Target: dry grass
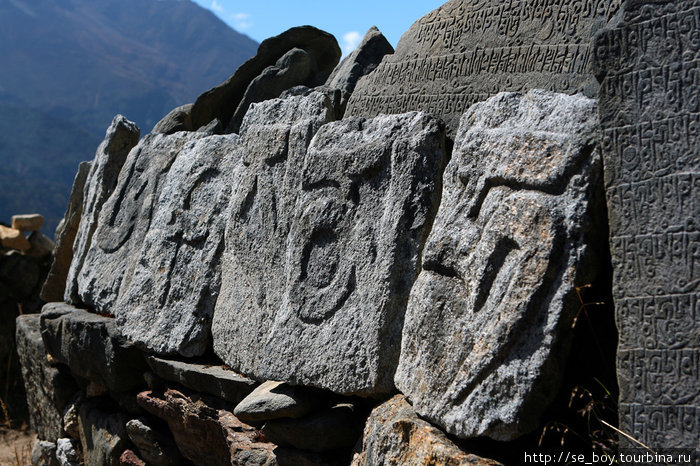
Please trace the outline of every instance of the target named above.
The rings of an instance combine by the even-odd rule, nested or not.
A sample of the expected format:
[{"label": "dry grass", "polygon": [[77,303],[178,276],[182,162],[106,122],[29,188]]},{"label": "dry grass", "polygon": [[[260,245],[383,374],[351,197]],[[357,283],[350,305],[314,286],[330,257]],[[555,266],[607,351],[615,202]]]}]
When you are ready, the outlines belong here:
[{"label": "dry grass", "polygon": [[0,428],[0,465],[5,466],[29,466],[32,464],[31,457],[32,446],[35,436],[32,432],[25,428],[24,430],[13,430],[5,428]]}]

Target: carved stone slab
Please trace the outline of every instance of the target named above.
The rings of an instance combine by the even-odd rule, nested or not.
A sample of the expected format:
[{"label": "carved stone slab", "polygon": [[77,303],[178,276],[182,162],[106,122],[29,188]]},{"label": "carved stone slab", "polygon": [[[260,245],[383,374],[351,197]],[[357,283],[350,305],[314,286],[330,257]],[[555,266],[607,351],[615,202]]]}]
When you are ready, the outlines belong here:
[{"label": "carved stone slab", "polygon": [[141,347],[158,354],[178,354],[189,357],[202,355],[210,342],[210,328],[220,284],[220,260],[224,247],[225,210],[228,204],[234,167],[239,162],[239,137],[235,135],[200,138],[189,136],[189,142],[177,156],[165,179],[150,226],[139,252],[133,251],[139,256],[128,288],[122,288],[115,310],[118,324],[123,335]]},{"label": "carved stone slab", "polygon": [[[319,124],[307,117],[290,119],[281,111],[277,120],[289,124],[273,124],[274,107],[291,106],[287,112],[317,98],[315,92],[307,97],[295,97],[254,106],[247,116],[246,144],[255,143],[249,150],[249,169],[234,183],[221,292],[216,309],[213,328],[215,352],[232,368],[252,377],[327,388],[336,392],[371,394],[391,391],[399,347],[401,323],[408,293],[416,275],[421,246],[437,206],[438,182],[445,157],[444,132],[437,120],[425,114],[414,113],[371,120],[351,119],[324,125],[310,141]],[[263,110],[269,115],[253,122]]]},{"label": "carved stone slab", "polygon": [[503,93],[472,107],[463,117],[444,179],[444,190],[439,212],[424,249],[422,270],[410,294],[403,333],[400,364],[395,377],[397,387],[410,399],[419,414],[459,437],[487,436],[505,442],[537,428],[539,417],[558,390],[560,368],[571,334],[571,324],[580,306],[574,286],[591,282],[594,268],[588,261],[587,235],[595,229],[589,211],[596,185],[602,190],[600,155],[595,148],[598,131],[596,102],[588,98],[532,90],[527,94]]},{"label": "carved stone slab", "polygon": [[700,441],[700,221],[700,81],[699,62],[700,0],[667,2],[645,1],[626,2],[623,16],[617,26],[601,35],[595,44],[596,62],[602,79],[600,95],[602,134],[610,225],[610,243],[614,270],[613,289],[620,338],[617,362],[620,387],[620,428],[654,450],[677,448],[699,449]]},{"label": "carved stone slab", "polygon": [[538,88],[573,94],[581,91],[592,97],[597,91],[597,83],[591,72],[590,39],[619,10],[620,0],[586,0],[573,2],[568,0],[452,0],[420,19],[402,36],[394,55],[387,57],[373,73],[361,80],[349,102],[346,116],[374,116],[381,113],[399,113],[415,110],[426,111],[440,116],[446,121],[450,135],[456,131],[460,116],[474,103],[482,101],[500,91],[516,91]]}]

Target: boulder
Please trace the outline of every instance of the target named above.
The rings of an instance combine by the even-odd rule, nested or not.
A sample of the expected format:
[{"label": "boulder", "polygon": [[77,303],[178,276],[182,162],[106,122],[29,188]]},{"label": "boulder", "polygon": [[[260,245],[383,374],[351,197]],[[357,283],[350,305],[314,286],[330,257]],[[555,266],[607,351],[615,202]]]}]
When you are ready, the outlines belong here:
[{"label": "boulder", "polygon": [[[136,226],[130,246],[126,245],[110,254],[103,253],[95,256],[100,263],[107,264],[117,274],[124,274],[119,285],[113,278],[110,285],[98,274],[99,267],[91,272],[97,286],[105,285],[110,290],[118,287],[120,293],[115,306],[111,307],[121,332],[130,341],[150,352],[163,355],[174,354],[190,357],[202,355],[210,344],[210,328],[220,285],[220,261],[224,246],[225,213],[229,200],[235,168],[239,162],[241,149],[237,135],[207,137],[198,133],[177,133],[183,145],[167,146],[180,148],[166,175],[160,180],[147,181],[159,185],[160,194],[148,212],[143,212],[143,226]],[[133,273],[121,263],[114,267],[111,262],[119,258],[133,263]],[[129,208],[134,214],[138,208],[121,202],[113,205],[121,212]],[[110,233],[111,238],[126,226],[115,223]],[[110,308],[109,304],[98,299],[102,309]],[[139,187],[139,180],[134,180],[134,189]],[[149,229],[137,235],[136,230]]]},{"label": "boulder", "polygon": [[[114,315],[118,312],[116,303],[120,293],[128,289],[149,229],[158,206],[158,202],[169,170],[178,156],[188,147],[205,136],[198,133],[181,132],[171,135],[151,134],[142,139],[129,154],[113,191],[102,207],[94,225],[94,232],[81,261],[76,255],[71,266],[69,281],[74,277],[75,289],[78,301],[100,313]],[[84,208],[81,230],[86,216]],[[86,202],[90,200],[86,189]],[[81,239],[80,232],[75,244]],[[88,188],[93,185],[88,181]]]},{"label": "boulder", "polygon": [[349,99],[360,79],[375,70],[385,56],[394,53],[394,49],[376,26],[372,26],[367,32],[358,47],[339,64],[331,74],[324,85],[331,89],[338,89],[340,93],[340,100],[337,105],[338,113],[338,119],[342,119]]},{"label": "boulder", "polygon": [[419,113],[377,118],[373,120],[351,119],[322,125],[323,119],[311,123],[301,110],[314,102],[311,115],[323,110],[321,93],[314,92],[306,96],[292,96],[255,105],[247,114],[241,133],[248,149],[231,198],[222,275],[222,285],[212,328],[215,352],[233,369],[259,380],[276,380],[328,389],[338,393],[370,395],[391,392],[399,352],[401,328],[408,294],[418,271],[419,254],[438,205],[441,173],[446,159],[443,127],[435,118]]},{"label": "boulder", "polygon": [[192,131],[191,111],[194,104],[190,103],[177,107],[170,112],[154,126],[152,133],[157,133],[169,135],[181,131]]},{"label": "boulder", "polygon": [[124,414],[114,409],[108,401],[100,399],[87,399],[80,408],[81,444],[85,464],[99,466],[119,466],[121,454],[130,446],[126,430],[126,423],[128,419]]},{"label": "boulder", "polygon": [[56,458],[56,443],[37,439],[33,443],[31,455],[32,466],[61,466]]},{"label": "boulder", "polygon": [[422,268],[408,301],[396,386],[406,395],[420,415],[461,438],[487,436],[500,441],[509,441],[535,429],[544,410],[557,392],[572,334],[572,323],[581,305],[575,286],[594,281],[596,268],[588,245],[601,243],[605,210],[601,202],[601,161],[597,146],[598,126],[596,102],[581,95],[573,96],[532,90],[526,94],[503,93],[473,107],[462,117],[451,160],[444,175],[444,190],[440,208],[424,250]]},{"label": "boulder", "polygon": [[26,214],[24,215],[16,215],[12,216],[11,220],[11,224],[12,228],[22,231],[27,232],[39,231],[43,225],[44,221],[44,217],[39,214]]},{"label": "boulder", "polygon": [[592,70],[591,40],[619,10],[622,0],[600,0],[594,3],[566,2],[536,4],[506,0],[451,0],[418,20],[402,36],[393,55],[387,57],[375,71],[361,79],[348,103],[346,115],[370,118],[377,115],[421,111],[432,113],[446,122],[449,138],[453,137],[459,125],[461,115],[474,104],[502,91],[524,91],[541,88],[569,94],[584,93],[589,97],[596,96],[598,84]]},{"label": "boulder", "polygon": [[329,451],[353,447],[361,436],[363,420],[357,412],[356,407],[348,403],[333,406],[327,409],[309,415],[299,419],[278,419],[267,421],[261,431],[267,440],[277,445],[284,446],[290,446],[298,449],[317,452]]},{"label": "boulder", "polygon": [[166,380],[178,383],[192,390],[213,395],[235,404],[239,403],[254,390],[257,383],[234,372],[224,366],[198,363],[187,361],[168,360],[152,356],[148,356],[146,360],[152,371],[159,377]]},{"label": "boulder", "polygon": [[74,180],[66,212],[55,232],[55,247],[53,253],[53,261],[49,273],[41,291],[41,299],[47,302],[63,302],[68,274],[73,255],[73,247],[80,223],[82,214],[83,194],[85,185],[91,166],[91,162],[81,162]]},{"label": "boulder", "polygon": [[[342,54],[334,36],[310,26],[302,26],[290,29],[279,35],[265,40],[260,44],[256,56],[247,61],[226,81],[220,85],[200,95],[195,102],[191,112],[192,124],[193,129],[197,129],[217,118],[225,126],[229,126],[232,116],[237,110],[251,82],[261,75],[265,69],[276,64],[286,53],[295,48],[305,51],[315,65],[317,72],[304,83],[297,83],[313,86],[322,84],[337,64]],[[241,113],[245,114],[245,109],[241,108]]]},{"label": "boulder", "polygon": [[78,278],[85,263],[89,269],[93,264],[85,259],[92,245],[93,236],[98,225],[98,218],[103,206],[116,187],[119,174],[129,152],[138,142],[140,135],[140,131],[136,125],[120,115],[117,115],[107,130],[105,138],[98,148],[88,173],[83,194],[82,210],[78,227],[73,246],[73,255],[67,279],[64,297],[67,303],[80,304],[81,300],[78,285]]},{"label": "boulder", "polygon": [[22,376],[27,397],[27,405],[29,409],[31,427],[38,435],[40,439],[54,443],[64,435],[62,418],[64,410],[77,387],[66,367],[51,365],[41,336],[40,317],[37,313],[17,316],[16,325],[16,349],[22,369]]},{"label": "boulder", "polygon": [[319,398],[316,392],[306,387],[293,387],[282,382],[268,381],[259,386],[236,406],[234,410],[234,416],[245,422],[256,422],[282,418],[298,418],[304,416],[319,406]]},{"label": "boulder", "polygon": [[434,465],[457,466],[500,466],[498,462],[473,455],[461,450],[442,432],[427,422],[419,418],[403,395],[397,395],[373,410],[365,427],[361,452],[355,456],[351,466],[371,466],[392,465],[413,466]]},{"label": "boulder", "polygon": [[142,374],[146,368],[142,353],[124,341],[117,328],[115,319],[87,312],[64,303],[50,303],[44,306],[41,316],[41,333],[48,352],[60,362],[68,366],[73,374],[85,381],[104,386],[107,390],[122,392],[144,384]]},{"label": "boulder", "polygon": [[169,433],[165,433],[151,427],[145,419],[134,419],[127,422],[126,427],[128,435],[131,440],[137,448],[144,461],[153,466],[172,466],[183,464],[183,459],[174,441]]},{"label": "boulder", "polygon": [[31,246],[28,240],[20,230],[0,225],[0,244],[3,248],[14,249],[22,251],[30,250]]},{"label": "boulder", "polygon": [[[81,461],[82,457],[79,442],[75,440],[67,438],[62,438],[57,441],[55,453],[55,458],[60,466],[79,466],[85,464]],[[87,463],[90,464],[98,464],[96,463]]]}]

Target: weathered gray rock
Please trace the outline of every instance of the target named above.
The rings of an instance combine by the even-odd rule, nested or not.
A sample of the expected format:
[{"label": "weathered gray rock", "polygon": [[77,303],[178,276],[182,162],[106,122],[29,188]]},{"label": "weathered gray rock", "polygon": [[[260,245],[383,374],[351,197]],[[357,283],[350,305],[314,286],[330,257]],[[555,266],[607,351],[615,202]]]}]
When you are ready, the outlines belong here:
[{"label": "weathered gray rock", "polygon": [[441,117],[447,123],[448,133],[452,138],[459,125],[460,116],[474,104],[502,91],[524,91],[540,88],[575,94],[582,91],[591,98],[596,95],[598,85],[591,69],[591,39],[618,11],[622,0],[604,0],[584,3],[561,0],[543,3],[502,0],[451,0],[418,20],[401,38],[394,55],[387,57],[377,69],[360,81],[348,104],[347,115],[369,117],[381,114],[401,113],[409,111],[425,111]]},{"label": "weathered gray rock", "polygon": [[247,116],[241,133],[249,147],[231,199],[221,290],[212,327],[215,351],[230,367],[256,379],[285,381],[295,385],[311,385],[346,394],[371,394],[390,391],[398,357],[402,319],[408,294],[416,275],[419,253],[437,207],[440,176],[445,157],[444,130],[435,118],[417,113],[368,120],[354,119],[324,125],[307,145],[324,118],[311,119],[308,115],[323,113],[322,94],[315,92],[305,96],[294,96],[253,106]]},{"label": "weathered gray rock", "polygon": [[99,466],[119,466],[120,462],[119,458],[129,445],[129,441],[126,431],[126,423],[128,419],[124,414],[115,410],[104,401],[99,399],[89,399],[84,402],[80,409],[81,437],[81,445],[85,464]]},{"label": "weathered gray rock", "polygon": [[594,48],[598,75],[601,79],[600,104],[605,180],[609,217],[609,240],[613,271],[613,293],[619,337],[617,352],[617,373],[620,391],[619,404],[620,428],[635,440],[620,436],[620,448],[636,448],[641,455],[647,452],[636,441],[655,451],[673,449],[695,449],[696,466],[700,457],[700,256],[700,142],[697,129],[700,124],[700,82],[695,78],[700,72],[700,57],[697,52],[700,0],[681,0],[672,2],[627,1],[617,24],[597,38]]},{"label": "weathered gray rock", "polygon": [[146,367],[142,353],[124,341],[117,328],[115,319],[87,312],[62,303],[50,303],[44,306],[41,316],[41,333],[48,352],[60,362],[67,365],[75,375],[85,380],[104,385],[107,389],[117,392],[125,391],[143,384],[142,374]]},{"label": "weathered gray rock", "polygon": [[414,466],[432,465],[461,466],[472,465],[477,466],[500,466],[498,462],[473,455],[461,450],[447,438],[445,434],[427,422],[419,418],[403,395],[396,396],[374,409],[365,427],[361,452],[355,456],[351,466],[374,466],[391,465]]},{"label": "weathered gray rock", "polygon": [[32,466],[60,466],[56,458],[56,443],[37,439],[33,442],[32,451]]},{"label": "weathered gray rock", "polygon": [[314,391],[304,387],[293,387],[282,382],[268,381],[259,386],[236,406],[234,410],[234,415],[244,422],[255,422],[283,418],[301,418],[318,406],[318,396]]},{"label": "weathered gray rock", "polygon": [[90,268],[93,264],[85,259],[92,245],[93,237],[98,225],[98,217],[103,206],[116,187],[119,174],[129,152],[138,142],[140,135],[140,131],[136,125],[120,115],[116,115],[106,133],[105,138],[98,148],[87,177],[83,194],[82,211],[78,229],[73,245],[73,257],[68,274],[64,298],[68,303],[77,304],[82,303],[79,294],[78,277],[86,263]]},{"label": "weathered gray rock", "polygon": [[[115,305],[120,294],[128,289],[155,213],[159,207],[158,202],[166,180],[167,174],[177,157],[206,135],[192,132],[181,132],[171,135],[149,134],[132,150],[124,163],[118,182],[111,195],[102,207],[93,236],[80,267],[75,274],[79,301],[100,313],[114,315],[119,311]],[[76,263],[75,258],[70,270],[72,274]]]},{"label": "weathered gray rock", "polygon": [[337,106],[339,120],[343,117],[348,101],[360,79],[375,70],[385,56],[394,53],[394,49],[376,26],[372,26],[366,33],[358,47],[338,65],[328,78],[325,85],[332,89],[340,89],[340,101]]},{"label": "weathered gray rock", "polygon": [[[55,459],[60,466],[79,466],[84,463],[81,460],[79,441],[67,438],[63,438],[57,440],[55,452]],[[92,462],[87,464],[93,464]]]},{"label": "weathered gray rock", "polygon": [[596,102],[585,97],[532,91],[527,94],[503,93],[473,107],[462,118],[452,158],[445,173],[443,199],[425,248],[421,272],[411,292],[404,328],[400,363],[395,379],[398,388],[409,398],[418,414],[460,437],[486,436],[499,440],[510,440],[536,428],[538,419],[555,394],[562,371],[559,366],[568,349],[573,319],[581,305],[574,286],[593,282],[594,272],[587,244],[604,239],[592,236],[604,230],[593,215],[605,215],[599,200],[593,199],[601,190],[601,159],[596,145],[598,126]]},{"label": "weathered gray rock", "polygon": [[197,129],[217,119],[227,126],[231,120],[251,82],[267,68],[276,64],[278,60],[291,50],[296,48],[304,51],[309,54],[318,71],[308,82],[298,84],[305,84],[310,87],[322,84],[337,64],[341,56],[341,52],[336,40],[332,35],[310,26],[302,26],[290,29],[279,35],[265,40],[260,44],[256,56],[247,61],[225,82],[199,96],[194,105],[191,113],[193,129]]},{"label": "weathered gray rock", "polygon": [[356,444],[362,433],[363,420],[358,414],[355,406],[347,403],[337,405],[309,415],[299,419],[278,419],[267,421],[262,429],[262,433],[268,441],[281,446],[289,446],[303,450],[319,452],[329,451],[351,447]]},{"label": "weathered gray rock", "polygon": [[238,135],[204,137],[200,135],[188,137],[189,143],[182,148],[162,182],[163,186],[147,233],[138,254],[132,278],[124,277],[130,284],[128,288],[123,287],[114,310],[121,333],[130,341],[147,350],[159,354],[178,354],[189,357],[202,355],[210,343],[210,328],[220,284],[220,260],[224,247],[225,212],[228,205],[234,168],[240,160],[240,146]]},{"label": "weathered gray rock", "polygon": [[57,439],[63,436],[62,421],[62,415],[63,411],[77,387],[66,368],[54,366],[50,362],[41,335],[39,314],[17,316],[16,325],[16,349],[22,368],[22,375],[27,396],[27,405],[29,409],[31,427],[38,435],[40,439],[55,443]]},{"label": "weathered gray rock", "polygon": [[191,111],[194,104],[190,103],[181,106],[174,109],[170,112],[154,126],[152,133],[157,133],[169,135],[181,131],[192,131]]},{"label": "weathered gray rock", "polygon": [[172,437],[151,427],[145,419],[134,419],[127,422],[126,427],[128,436],[137,448],[142,458],[149,464],[156,466],[172,466],[182,464],[183,460]]},{"label": "weathered gray rock", "polygon": [[253,391],[257,383],[225,367],[221,366],[182,361],[168,360],[151,356],[147,358],[147,363],[155,374],[163,379],[176,382],[192,390],[213,395],[235,404],[240,402]]},{"label": "weathered gray rock", "polygon": [[11,224],[12,228],[22,231],[28,232],[39,231],[43,225],[44,219],[42,215],[38,214],[25,214],[23,215],[16,215],[12,216],[11,220]]},{"label": "weathered gray rock", "polygon": [[91,167],[91,162],[81,162],[74,180],[66,213],[55,231],[55,247],[53,253],[53,261],[49,273],[41,291],[41,299],[47,302],[58,302],[63,301],[65,292],[67,278],[73,256],[73,247],[79,227],[82,214],[83,196],[85,184]]}]

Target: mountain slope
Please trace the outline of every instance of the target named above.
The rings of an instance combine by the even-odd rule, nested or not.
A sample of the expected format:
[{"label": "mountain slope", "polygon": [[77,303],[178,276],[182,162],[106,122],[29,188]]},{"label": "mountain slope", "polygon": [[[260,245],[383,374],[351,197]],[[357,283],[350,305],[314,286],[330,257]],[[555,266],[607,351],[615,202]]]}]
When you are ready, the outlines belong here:
[{"label": "mountain slope", "polygon": [[[64,207],[78,162],[90,158],[116,112],[121,113],[138,124],[144,134],[172,108],[194,100],[200,93],[226,79],[244,61],[255,53],[258,43],[230,28],[210,12],[187,0],[0,0],[0,112],[0,179],[0,220],[9,220],[8,216],[18,212],[16,204],[25,202],[22,212],[39,211],[49,217],[45,231],[50,233],[63,212],[37,203],[44,192]],[[47,133],[47,127],[57,129]]]}]

